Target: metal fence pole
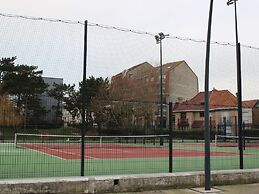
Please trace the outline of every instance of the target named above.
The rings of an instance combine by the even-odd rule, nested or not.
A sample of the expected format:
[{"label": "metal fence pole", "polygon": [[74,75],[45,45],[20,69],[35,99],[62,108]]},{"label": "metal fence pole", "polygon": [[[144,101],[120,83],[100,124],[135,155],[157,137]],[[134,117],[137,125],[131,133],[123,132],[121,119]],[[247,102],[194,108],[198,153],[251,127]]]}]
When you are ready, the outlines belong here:
[{"label": "metal fence pole", "polygon": [[243,141],[242,122],[242,93],[241,74],[241,55],[240,44],[238,40],[238,36],[237,15],[237,10],[236,1],[238,0],[228,0],[227,5],[230,5],[234,4],[235,18],[235,26],[236,44],[236,52],[237,70],[237,91],[238,109],[238,122],[239,138],[238,136],[239,144],[240,163],[240,169],[243,169]]},{"label": "metal fence pole", "polygon": [[86,75],[87,57],[87,32],[88,22],[86,19],[85,23],[84,34],[84,53],[83,70],[83,75],[82,92],[82,117],[81,134],[81,176],[84,176],[84,172],[85,168],[84,169],[85,159],[85,143],[84,138],[85,140],[86,121],[85,115],[86,111]]},{"label": "metal fence pole", "polygon": [[237,43],[237,79],[238,91],[237,95],[238,101],[238,120],[239,138],[239,145],[240,163],[240,169],[243,169],[243,138],[242,121],[242,93],[241,76],[241,54],[240,43]]},{"label": "metal fence pole", "polygon": [[237,123],[237,117],[235,115],[234,119],[235,125],[234,124],[235,128],[235,135],[238,136],[238,132]]},{"label": "metal fence pole", "polygon": [[245,122],[243,122],[242,127],[243,136],[242,134],[243,140],[243,148],[245,151],[246,146],[245,137],[246,136],[245,131]]},{"label": "metal fence pole", "polygon": [[169,105],[169,172],[172,173],[173,169],[173,160],[172,162],[173,158],[172,158],[173,156],[173,150],[172,137],[173,139],[172,135],[172,131],[173,127],[172,126],[173,108],[172,102],[170,102]]},{"label": "metal fence pole", "polygon": [[205,111],[204,109],[205,115],[204,113],[205,119],[205,131],[204,135],[205,139],[205,184],[205,190],[211,190],[211,178],[210,159],[210,137],[209,118],[209,61],[210,51],[211,31],[212,18],[213,6],[213,0],[211,0],[210,3],[209,15],[208,24],[207,39],[206,48],[206,52],[205,71]]},{"label": "metal fence pole", "polygon": [[[162,38],[160,41],[160,135],[162,135],[163,135],[163,74],[162,59]],[[160,145],[163,145],[163,137],[161,136],[160,139]]]}]

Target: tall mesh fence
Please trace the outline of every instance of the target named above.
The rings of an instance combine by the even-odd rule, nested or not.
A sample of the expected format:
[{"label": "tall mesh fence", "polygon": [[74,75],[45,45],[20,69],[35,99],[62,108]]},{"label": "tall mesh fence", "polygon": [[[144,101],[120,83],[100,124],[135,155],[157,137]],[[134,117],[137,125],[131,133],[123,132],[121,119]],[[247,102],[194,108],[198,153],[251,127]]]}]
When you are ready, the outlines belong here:
[{"label": "tall mesh fence", "polygon": [[[123,147],[115,148],[107,146],[101,150],[92,148],[85,151],[86,175],[160,172],[168,172],[168,130],[169,120],[168,103],[179,104],[191,99],[203,89],[205,50],[205,41],[201,40],[179,37],[171,35],[162,40],[164,53],[160,56],[160,45],[156,43],[155,37],[158,33],[131,30],[97,24],[89,22],[87,28],[87,72],[86,89],[86,136],[94,136],[99,137],[114,136],[108,142],[118,145],[127,144],[131,149]],[[2,170],[1,178],[30,177],[55,176],[76,176],[80,174],[80,149],[75,151],[73,138],[66,137],[62,141],[43,137],[50,135],[80,136],[82,100],[81,95],[84,53],[84,22],[47,19],[1,14],[0,19],[1,28],[0,33],[1,41],[0,54],[1,60],[0,79],[1,99],[0,112],[1,166]],[[190,116],[190,112],[198,110],[187,109],[188,114],[181,118],[173,113],[173,172],[203,170],[204,164],[204,131],[202,123],[202,113],[198,116]],[[211,46],[210,81],[211,90],[229,90],[235,97],[236,85],[236,68],[235,45],[229,43],[213,42]],[[238,168],[238,148],[225,148],[214,146],[215,135],[237,135],[236,131],[235,116],[229,115],[234,107],[224,108],[225,113],[220,116],[216,115],[211,123],[212,131],[212,169],[229,169]],[[242,58],[243,98],[249,100],[258,98],[257,83],[259,48],[242,45]],[[253,104],[243,118],[246,127],[253,137],[257,136],[258,104]],[[41,139],[26,136],[28,142],[32,144],[38,143],[46,147],[40,148],[32,146],[17,147],[14,143],[15,133],[40,135]],[[256,148],[246,155],[247,164],[245,168],[256,168],[257,152]],[[143,147],[144,138],[137,136],[144,135],[162,135],[166,136],[162,145],[159,136],[155,141],[149,138]],[[8,168],[15,166],[13,173],[8,173]],[[77,157],[67,158],[67,154],[72,156],[76,152]],[[97,156],[90,152],[104,152]],[[161,73],[160,58],[162,56],[162,78]],[[47,146],[54,143],[65,146]],[[119,138],[131,135],[131,139]],[[80,145],[80,137],[76,143]],[[162,99],[161,96],[161,82],[162,84]],[[138,152],[134,156],[131,152]],[[161,100],[163,105],[161,110]]]}]

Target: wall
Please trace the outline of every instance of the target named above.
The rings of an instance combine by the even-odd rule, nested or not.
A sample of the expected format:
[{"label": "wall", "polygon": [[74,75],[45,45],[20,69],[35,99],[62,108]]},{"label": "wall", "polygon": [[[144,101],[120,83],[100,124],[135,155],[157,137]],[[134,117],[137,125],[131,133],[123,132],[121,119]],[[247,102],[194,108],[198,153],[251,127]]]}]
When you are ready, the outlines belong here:
[{"label": "wall", "polygon": [[169,73],[169,96],[168,100],[172,100],[172,102],[179,102],[179,100],[185,101],[190,99],[194,97],[198,92],[198,78],[185,62],[182,62],[181,64],[172,69]]},{"label": "wall", "polygon": [[[48,111],[44,119],[44,120],[48,122],[55,121],[56,117],[55,111],[52,107],[57,105],[57,100],[56,100],[52,97],[48,96],[48,95],[45,91],[40,97],[41,103],[44,108]],[[48,90],[53,89],[53,85],[54,83],[59,84],[63,84],[63,79],[61,78],[57,78],[43,77],[43,79],[44,83],[48,84]]]},{"label": "wall", "polygon": [[242,118],[244,123],[250,126],[251,126],[252,122],[252,109],[250,108],[243,108],[242,111]]},{"label": "wall", "polygon": [[[1,194],[23,194],[27,193],[36,194],[46,194],[53,193],[57,194],[68,193],[78,194],[85,193],[107,193],[128,192],[132,192],[148,190],[187,188],[204,187],[205,178],[204,177],[204,172],[191,172],[187,173],[172,173],[154,174],[132,175],[110,176],[88,177],[61,178],[37,179],[4,180],[0,181],[0,188]],[[211,180],[212,186],[236,184],[246,184],[259,182],[259,169],[252,170],[235,170],[215,171],[211,173]]]},{"label": "wall", "polygon": [[255,108],[254,107],[253,111],[252,115],[253,113],[253,119],[252,117],[253,121],[253,125],[257,127],[259,127],[259,108]]}]

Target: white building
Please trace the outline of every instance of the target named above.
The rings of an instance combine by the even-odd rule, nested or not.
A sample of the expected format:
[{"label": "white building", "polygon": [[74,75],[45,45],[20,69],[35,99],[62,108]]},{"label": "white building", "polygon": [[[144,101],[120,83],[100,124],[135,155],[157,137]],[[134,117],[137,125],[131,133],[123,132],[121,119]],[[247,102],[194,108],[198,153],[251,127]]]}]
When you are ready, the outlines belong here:
[{"label": "white building", "polygon": [[[43,120],[49,123],[55,123],[57,120],[56,116],[56,112],[54,108],[53,107],[57,106],[57,100],[52,97],[49,96],[47,92],[44,92],[44,93],[40,95],[41,104],[45,109],[47,111],[45,117],[44,116]],[[53,89],[54,85],[54,83],[59,84],[63,84],[63,78],[56,78],[46,77],[42,77],[44,82],[44,83],[48,84],[48,90]],[[61,104],[61,108],[62,110],[62,106]]]}]

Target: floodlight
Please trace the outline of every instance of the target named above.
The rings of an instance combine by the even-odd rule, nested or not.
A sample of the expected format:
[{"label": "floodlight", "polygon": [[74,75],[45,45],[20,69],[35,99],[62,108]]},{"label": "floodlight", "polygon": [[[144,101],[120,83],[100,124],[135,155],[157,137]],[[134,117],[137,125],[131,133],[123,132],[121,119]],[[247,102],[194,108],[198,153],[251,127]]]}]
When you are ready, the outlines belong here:
[{"label": "floodlight", "polygon": [[232,4],[236,1],[238,0],[228,0],[227,5],[231,5]]},{"label": "floodlight", "polygon": [[159,35],[155,35],[156,42],[157,44],[160,43],[161,40],[160,39]]}]

